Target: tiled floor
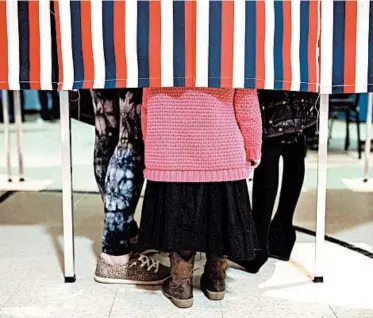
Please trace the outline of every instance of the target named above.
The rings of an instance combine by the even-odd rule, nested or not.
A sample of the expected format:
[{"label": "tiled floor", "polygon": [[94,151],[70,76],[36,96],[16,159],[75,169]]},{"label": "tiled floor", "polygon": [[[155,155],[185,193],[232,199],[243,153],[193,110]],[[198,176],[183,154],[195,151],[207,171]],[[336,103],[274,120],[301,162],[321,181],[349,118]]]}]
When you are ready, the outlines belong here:
[{"label": "tiled floor", "polygon": [[[325,255],[325,284],[315,284],[311,282],[314,256],[314,237],[300,234],[290,263],[271,260],[258,275],[250,275],[235,269],[229,269],[227,282],[228,290],[225,301],[219,302],[208,302],[196,288],[194,307],[190,310],[179,311],[162,297],[159,289],[103,285],[93,282],[92,275],[100,245],[102,226],[102,204],[99,196],[83,193],[97,190],[92,171],[92,150],[94,133],[93,128],[73,121],[73,134],[74,189],[83,192],[74,196],[75,206],[76,262],[77,280],[76,284],[63,284],[63,278],[61,194],[57,193],[17,193],[0,203],[0,317],[168,317],[172,316],[231,317],[365,317],[373,318],[373,306],[371,288],[373,284],[373,260],[334,244],[327,243]],[[340,150],[343,146],[343,125],[336,123],[330,150],[328,172],[327,215],[327,234],[362,247],[373,252],[373,182],[365,186],[362,182],[362,161],[357,161],[355,152],[345,153]],[[59,125],[26,123],[24,129],[25,175],[27,180],[22,189],[61,189],[60,169]],[[315,153],[309,153],[304,188],[296,213],[296,224],[310,229],[315,229],[317,157]],[[5,182],[5,157],[0,155],[0,191],[9,187]],[[0,126],[0,153],[3,153],[3,140]],[[197,270],[195,281],[197,287],[201,271]],[[13,153],[12,162],[17,163],[17,157]],[[15,136],[12,135],[15,150]]]},{"label": "tiled floor", "polygon": [[[314,238],[304,235],[298,235],[298,241],[290,263],[271,260],[258,275],[250,275],[232,267],[228,272],[226,300],[219,302],[208,302],[197,288],[201,269],[197,271],[195,276],[195,304],[191,310],[178,310],[162,296],[159,288],[144,288],[132,286],[101,285],[94,282],[92,276],[96,260],[96,256],[99,251],[102,222],[101,199],[98,195],[75,195],[75,202],[80,201],[76,206],[75,221],[77,283],[64,285],[62,271],[63,262],[62,255],[61,199],[58,193],[16,193],[0,205],[0,317],[173,317],[259,317],[373,317],[373,304],[371,300],[371,287],[373,283],[373,260],[339,246],[328,243],[326,247],[325,260],[325,284],[314,284],[310,278],[313,270]],[[197,266],[201,268],[204,264],[200,261]]]}]

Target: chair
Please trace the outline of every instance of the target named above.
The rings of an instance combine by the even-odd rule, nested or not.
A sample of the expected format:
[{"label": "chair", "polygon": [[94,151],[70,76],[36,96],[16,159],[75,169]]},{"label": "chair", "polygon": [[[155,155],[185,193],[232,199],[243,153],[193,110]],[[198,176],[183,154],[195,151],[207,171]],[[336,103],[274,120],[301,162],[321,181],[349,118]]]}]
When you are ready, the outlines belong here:
[{"label": "chair", "polygon": [[358,158],[361,159],[362,153],[362,144],[360,130],[359,104],[360,94],[335,94],[330,96],[329,103],[329,108],[331,123],[330,121],[329,134],[329,141],[332,137],[332,132],[334,120],[338,118],[339,113],[343,112],[345,116],[346,124],[346,130],[345,145],[344,149],[347,151],[350,145],[350,131],[349,127],[351,122],[355,122],[357,127],[357,146]]}]

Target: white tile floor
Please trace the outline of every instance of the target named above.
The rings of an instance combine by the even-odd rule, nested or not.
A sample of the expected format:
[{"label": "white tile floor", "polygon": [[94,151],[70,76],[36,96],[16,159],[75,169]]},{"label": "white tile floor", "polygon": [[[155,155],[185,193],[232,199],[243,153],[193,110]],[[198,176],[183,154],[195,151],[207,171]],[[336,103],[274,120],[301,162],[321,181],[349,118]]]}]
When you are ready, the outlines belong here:
[{"label": "white tile floor", "polygon": [[[325,254],[325,284],[315,284],[311,281],[314,253],[313,237],[300,234],[290,263],[271,260],[258,275],[250,275],[236,269],[228,270],[226,299],[221,302],[208,302],[196,287],[194,308],[187,310],[179,311],[162,297],[159,288],[144,289],[131,286],[98,285],[92,278],[96,257],[100,250],[100,239],[102,228],[102,207],[99,195],[76,194],[75,199],[76,268],[78,281],[74,284],[63,284],[63,277],[61,196],[57,193],[16,193],[0,204],[0,317],[125,317],[168,317],[172,316],[231,317],[373,317],[372,287],[373,283],[373,260],[328,242]],[[327,233],[373,251],[373,197],[369,188],[361,185],[362,163],[356,160],[354,151],[347,154],[341,153],[343,129],[338,129],[337,123],[329,159],[327,209]],[[59,127],[55,124],[26,124],[24,128],[25,162],[26,180],[41,180],[42,187],[60,189],[60,178]],[[93,129],[73,121],[74,189],[84,191],[96,191],[92,170]],[[296,213],[296,224],[314,230],[315,212],[316,158],[312,152],[307,159],[307,172],[304,190]],[[0,155],[0,188],[5,185],[5,158]],[[195,282],[197,288],[200,269],[196,274]],[[0,154],[2,150],[3,139],[0,135]],[[12,163],[16,163],[15,155]]]},{"label": "white tile floor", "polygon": [[[99,251],[102,222],[101,201],[98,195],[75,196],[75,200],[81,200],[76,207],[75,222],[77,283],[64,285],[62,271],[63,262],[62,254],[61,201],[60,194],[50,193],[16,193],[0,205],[0,317],[169,317],[173,316],[206,317],[373,317],[373,304],[371,296],[371,287],[373,283],[373,260],[334,244],[327,243],[325,257],[325,284],[315,284],[311,281],[314,251],[313,238],[305,235],[298,235],[298,241],[290,263],[271,260],[258,275],[250,275],[232,267],[228,272],[226,300],[219,302],[211,302],[205,299],[203,295],[197,288],[201,270],[196,271],[195,284],[195,303],[192,309],[179,311],[161,295],[159,288],[143,288],[132,286],[123,286],[101,285],[94,282],[92,276],[96,260],[96,256]],[[196,267],[204,266],[200,261]]]}]

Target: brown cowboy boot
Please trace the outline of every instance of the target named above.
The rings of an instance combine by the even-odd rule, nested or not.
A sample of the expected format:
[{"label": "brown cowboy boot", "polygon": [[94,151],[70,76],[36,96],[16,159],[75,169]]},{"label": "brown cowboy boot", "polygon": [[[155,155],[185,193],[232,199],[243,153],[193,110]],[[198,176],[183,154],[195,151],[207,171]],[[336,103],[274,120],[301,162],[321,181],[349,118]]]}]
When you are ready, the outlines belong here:
[{"label": "brown cowboy boot", "polygon": [[227,264],[227,260],[222,258],[214,257],[207,260],[205,266],[204,272],[201,277],[200,286],[206,297],[211,300],[223,300],[225,293],[225,283]]},{"label": "brown cowboy boot", "polygon": [[180,308],[190,308],[193,304],[193,286],[192,282],[193,278],[194,254],[189,261],[184,260],[178,253],[170,253],[171,271],[171,277],[164,281],[162,288],[164,294],[168,298],[169,298],[174,305]]}]

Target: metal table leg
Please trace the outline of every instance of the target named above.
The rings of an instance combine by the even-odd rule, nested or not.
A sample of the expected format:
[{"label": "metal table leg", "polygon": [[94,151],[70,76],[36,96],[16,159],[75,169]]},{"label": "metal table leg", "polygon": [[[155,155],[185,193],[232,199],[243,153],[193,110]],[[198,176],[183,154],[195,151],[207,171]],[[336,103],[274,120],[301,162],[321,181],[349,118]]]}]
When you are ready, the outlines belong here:
[{"label": "metal table leg", "polygon": [[73,204],[72,191],[72,171],[71,148],[71,126],[68,91],[62,91],[60,94],[60,111],[61,133],[61,162],[62,178],[63,200],[63,224],[64,246],[64,274],[66,283],[70,283],[75,282],[76,278],[75,271],[75,267],[74,234]]},{"label": "metal table leg", "polygon": [[367,117],[366,120],[366,131],[365,146],[364,167],[364,182],[367,182],[369,177],[369,164],[371,148],[371,140],[372,120],[373,114],[372,110],[373,106],[373,93],[368,93]]},{"label": "metal table leg", "polygon": [[2,92],[3,118],[4,132],[4,149],[6,157],[7,171],[8,182],[12,182],[12,171],[11,162],[10,147],[10,143],[9,122],[9,107],[8,92],[4,90]]},{"label": "metal table leg", "polygon": [[316,236],[315,261],[315,265],[314,282],[317,283],[323,282],[323,271],[324,251],[325,229],[326,203],[327,168],[328,137],[328,131],[329,95],[321,93],[320,106],[319,142],[318,159],[318,174],[317,197],[317,213]]},{"label": "metal table leg", "polygon": [[24,166],[23,153],[22,132],[22,122],[21,101],[21,96],[22,92],[20,91],[14,91],[14,113],[15,121],[17,136],[17,141],[18,161],[19,177],[19,181],[24,181]]}]

